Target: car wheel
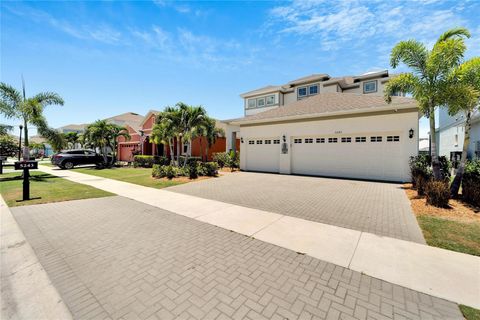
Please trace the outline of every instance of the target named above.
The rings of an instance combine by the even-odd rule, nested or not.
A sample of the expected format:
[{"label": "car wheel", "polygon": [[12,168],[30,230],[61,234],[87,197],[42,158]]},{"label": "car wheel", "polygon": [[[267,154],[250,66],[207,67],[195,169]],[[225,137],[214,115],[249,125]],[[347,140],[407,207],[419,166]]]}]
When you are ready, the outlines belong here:
[{"label": "car wheel", "polygon": [[74,166],[73,162],[69,161],[68,161],[64,163],[63,166],[65,169],[72,169]]}]

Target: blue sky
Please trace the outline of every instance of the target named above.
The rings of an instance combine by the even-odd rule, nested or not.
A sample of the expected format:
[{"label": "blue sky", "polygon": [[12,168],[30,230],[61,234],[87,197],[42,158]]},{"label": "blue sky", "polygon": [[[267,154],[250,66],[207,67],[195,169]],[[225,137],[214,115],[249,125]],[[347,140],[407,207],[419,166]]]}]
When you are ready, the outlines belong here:
[{"label": "blue sky", "polygon": [[[46,90],[58,92],[65,100],[65,107],[49,107],[45,114],[53,127],[74,123],[84,123],[129,111],[145,114],[149,109],[159,109],[180,101],[205,107],[211,116],[221,119],[233,118],[243,114],[242,101],[238,94],[269,84],[282,84],[296,78],[313,73],[327,73],[333,76],[351,75],[387,68],[391,48],[400,40],[414,38],[431,45],[442,32],[454,26],[465,26],[472,32],[467,57],[480,55],[480,1],[326,1],[188,2],[157,1],[23,2],[1,1],[1,80],[20,88],[22,73],[27,84],[27,95]],[[4,124],[19,122],[0,119]],[[423,121],[421,133],[427,132]]]}]

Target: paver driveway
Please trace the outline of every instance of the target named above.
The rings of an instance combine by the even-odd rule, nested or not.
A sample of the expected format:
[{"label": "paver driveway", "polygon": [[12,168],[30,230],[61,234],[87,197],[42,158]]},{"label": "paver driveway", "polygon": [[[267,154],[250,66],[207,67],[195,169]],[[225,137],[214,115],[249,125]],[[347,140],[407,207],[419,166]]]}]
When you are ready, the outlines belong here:
[{"label": "paver driveway", "polygon": [[400,184],[348,180],[312,177],[241,172],[237,172],[217,178],[172,187],[167,190],[220,201],[296,217],[304,219],[372,233],[421,243],[425,243],[423,236],[411,209],[409,202]]},{"label": "paver driveway", "polygon": [[456,304],[392,284],[282,248],[122,197],[103,198],[12,208],[12,212],[47,272],[76,319],[330,319],[462,319]]}]

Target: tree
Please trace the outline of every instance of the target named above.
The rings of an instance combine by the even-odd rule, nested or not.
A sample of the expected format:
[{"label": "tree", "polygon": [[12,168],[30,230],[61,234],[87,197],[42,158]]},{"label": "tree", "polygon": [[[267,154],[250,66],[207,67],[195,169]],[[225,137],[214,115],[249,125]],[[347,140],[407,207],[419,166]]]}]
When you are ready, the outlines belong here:
[{"label": "tree", "polygon": [[[92,124],[88,125],[85,131],[84,135],[89,144],[94,147],[98,147],[106,165],[114,164],[116,160],[116,155],[117,141],[118,137],[123,136],[127,139],[131,139],[126,128],[118,125],[109,123],[105,120],[98,120]],[[111,148],[113,156],[110,164],[108,158],[108,148]]]},{"label": "tree", "polygon": [[453,70],[450,76],[450,81],[449,86],[445,88],[444,93],[445,103],[451,116],[460,113],[465,113],[465,121],[464,140],[461,159],[453,182],[450,187],[450,192],[453,197],[457,197],[459,191],[465,169],[466,160],[467,160],[468,147],[470,143],[471,115],[479,108],[480,102],[480,57],[474,57],[459,66]]},{"label": "tree", "polygon": [[30,142],[29,145],[30,150],[32,150],[34,155],[37,157],[40,153],[40,151],[43,151],[43,155],[45,155],[46,146],[45,145],[43,142]]},{"label": "tree", "polygon": [[170,107],[167,107],[163,112],[157,115],[156,119],[156,123],[152,129],[151,138],[155,144],[168,144],[170,152],[171,162],[174,163],[174,142],[177,135],[179,131],[179,125],[180,119],[175,113],[177,111]]},{"label": "tree", "polygon": [[201,128],[204,124],[207,115],[205,109],[201,106],[190,106],[180,102],[177,105],[177,106],[181,115],[181,121],[180,125],[182,142],[188,143],[188,147],[185,159],[183,166],[187,165],[188,158],[191,154],[191,150],[192,140],[198,136],[201,132]]},{"label": "tree", "polygon": [[79,136],[77,132],[68,132],[63,134],[68,146],[70,149],[74,149],[76,144],[79,142]]},{"label": "tree", "polygon": [[9,125],[0,124],[0,136],[3,136],[9,134],[7,133],[13,129],[13,126]]},{"label": "tree", "polygon": [[217,138],[221,136],[225,136],[225,131],[221,128],[216,127],[216,120],[212,118],[208,117],[206,117],[203,125],[204,129],[204,135],[206,139],[207,144],[206,145],[206,156],[208,161],[208,158],[209,148],[216,142]]},{"label": "tree", "polygon": [[415,40],[401,41],[392,49],[390,63],[393,68],[397,68],[401,62],[411,69],[411,72],[401,74],[391,79],[387,84],[385,90],[385,100],[390,103],[392,100],[392,96],[399,92],[412,94],[413,98],[417,100],[421,112],[429,119],[430,129],[430,137],[432,158],[431,162],[434,178],[437,180],[441,179],[440,163],[438,156],[436,140],[435,119],[434,113],[436,108],[441,106],[443,101],[443,91],[448,84],[451,71],[460,64],[466,49],[464,42],[464,37],[470,37],[468,30],[464,28],[454,28],[441,35],[435,44],[432,50],[428,50],[425,45]]},{"label": "tree", "polygon": [[0,135],[0,155],[3,156],[10,157],[14,157],[18,154],[19,150],[19,146],[18,143],[12,136],[8,135]]},{"label": "tree", "polygon": [[28,138],[28,125],[30,124],[36,127],[39,134],[51,142],[52,147],[57,146],[61,143],[62,139],[61,134],[49,127],[43,113],[45,107],[49,105],[63,105],[64,101],[57,93],[51,92],[43,92],[29,98],[26,97],[24,83],[22,83],[22,92],[20,92],[8,84],[0,82],[0,94],[1,98],[0,105],[0,113],[9,118],[21,119],[23,122],[25,144],[23,154],[24,159],[29,159]]}]

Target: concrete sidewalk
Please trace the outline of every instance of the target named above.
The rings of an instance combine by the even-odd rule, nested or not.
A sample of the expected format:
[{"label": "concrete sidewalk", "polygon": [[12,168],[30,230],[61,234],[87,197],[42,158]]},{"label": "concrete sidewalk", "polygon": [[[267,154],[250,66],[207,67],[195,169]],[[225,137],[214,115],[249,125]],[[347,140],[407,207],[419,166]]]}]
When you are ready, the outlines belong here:
[{"label": "concrete sidewalk", "polygon": [[332,263],[399,285],[434,296],[474,307],[480,309],[480,258],[420,244],[371,234],[268,212],[157,189],[70,171],[57,170],[41,166],[41,170],[67,179],[72,181],[89,185],[175,213],[249,236]]},{"label": "concrete sidewalk", "polygon": [[0,195],[1,229],[0,235],[1,241],[1,319],[60,319],[67,320],[72,319],[71,314],[55,288],[51,283],[49,278],[13,217],[9,209]]}]

